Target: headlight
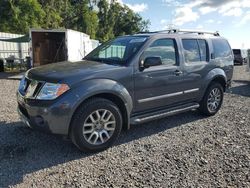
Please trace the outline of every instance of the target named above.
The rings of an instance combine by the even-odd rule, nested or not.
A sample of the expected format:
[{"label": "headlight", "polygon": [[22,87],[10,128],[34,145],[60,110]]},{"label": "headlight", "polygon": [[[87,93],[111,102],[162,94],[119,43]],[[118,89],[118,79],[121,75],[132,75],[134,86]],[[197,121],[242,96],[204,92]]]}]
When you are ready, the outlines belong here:
[{"label": "headlight", "polygon": [[37,99],[44,100],[52,100],[58,97],[70,89],[68,85],[66,84],[61,84],[49,83],[45,83],[41,90],[40,91],[37,97]]}]

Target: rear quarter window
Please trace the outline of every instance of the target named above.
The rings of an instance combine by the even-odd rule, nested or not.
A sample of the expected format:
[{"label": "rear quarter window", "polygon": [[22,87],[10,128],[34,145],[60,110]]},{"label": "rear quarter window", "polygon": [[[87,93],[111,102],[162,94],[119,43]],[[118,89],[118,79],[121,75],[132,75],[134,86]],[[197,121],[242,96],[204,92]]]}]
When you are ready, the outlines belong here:
[{"label": "rear quarter window", "polygon": [[232,55],[232,51],[230,46],[228,42],[226,41],[228,40],[222,39],[212,39],[212,42],[214,50],[214,54],[215,58],[223,58],[228,57]]}]

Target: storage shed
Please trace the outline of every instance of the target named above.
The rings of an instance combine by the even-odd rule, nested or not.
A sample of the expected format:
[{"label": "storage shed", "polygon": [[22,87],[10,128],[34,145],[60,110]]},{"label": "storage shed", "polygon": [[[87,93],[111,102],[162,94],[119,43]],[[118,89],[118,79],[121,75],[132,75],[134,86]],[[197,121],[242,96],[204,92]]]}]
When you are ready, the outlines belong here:
[{"label": "storage shed", "polygon": [[99,45],[99,42],[95,40],[91,40],[89,35],[76,31],[68,29],[55,29],[51,30],[39,29],[30,29],[31,47],[30,49],[31,63],[34,68],[38,66],[67,60],[72,62],[81,60],[83,58],[90,52]]}]

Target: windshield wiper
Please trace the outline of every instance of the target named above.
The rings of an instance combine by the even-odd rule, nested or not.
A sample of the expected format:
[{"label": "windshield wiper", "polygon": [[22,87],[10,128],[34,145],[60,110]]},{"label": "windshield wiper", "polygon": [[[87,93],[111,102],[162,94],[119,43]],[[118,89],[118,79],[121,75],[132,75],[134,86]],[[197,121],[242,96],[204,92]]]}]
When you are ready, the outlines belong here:
[{"label": "windshield wiper", "polygon": [[103,60],[100,58],[94,58],[90,57],[92,58],[86,58],[86,57],[82,59],[90,61],[95,61],[103,63]]},{"label": "windshield wiper", "polygon": [[124,63],[124,62],[120,60],[116,60],[111,58],[85,58],[85,60],[94,61],[107,64],[118,65],[123,65]]}]

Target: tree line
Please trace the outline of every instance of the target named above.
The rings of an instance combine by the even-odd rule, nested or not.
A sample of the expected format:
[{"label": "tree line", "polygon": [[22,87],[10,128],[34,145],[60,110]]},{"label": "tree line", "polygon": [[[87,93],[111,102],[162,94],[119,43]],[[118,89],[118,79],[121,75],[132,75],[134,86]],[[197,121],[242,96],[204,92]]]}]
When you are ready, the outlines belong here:
[{"label": "tree line", "polygon": [[36,28],[53,29],[62,28],[73,29],[90,35],[94,39],[104,42],[118,36],[137,33],[138,32],[147,30],[150,23],[149,20],[145,20],[138,14],[134,12],[128,7],[126,5],[122,5],[114,0],[0,0],[0,32],[6,32],[22,34],[27,34],[30,28]]}]

